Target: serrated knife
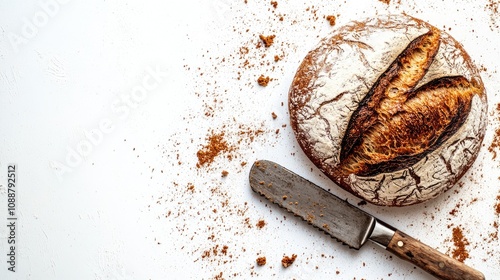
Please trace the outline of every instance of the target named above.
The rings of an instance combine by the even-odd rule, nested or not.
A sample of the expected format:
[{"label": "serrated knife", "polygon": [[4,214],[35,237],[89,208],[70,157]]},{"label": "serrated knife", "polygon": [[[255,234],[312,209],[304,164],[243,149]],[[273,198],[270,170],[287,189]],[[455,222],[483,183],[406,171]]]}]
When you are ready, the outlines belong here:
[{"label": "serrated knife", "polygon": [[421,268],[439,279],[462,280],[485,279],[482,273],[426,245],[363,211],[278,164],[267,160],[261,160],[254,163],[249,173],[250,186],[254,191],[303,219],[351,248],[359,249],[369,240],[383,247],[390,252],[403,259]]}]

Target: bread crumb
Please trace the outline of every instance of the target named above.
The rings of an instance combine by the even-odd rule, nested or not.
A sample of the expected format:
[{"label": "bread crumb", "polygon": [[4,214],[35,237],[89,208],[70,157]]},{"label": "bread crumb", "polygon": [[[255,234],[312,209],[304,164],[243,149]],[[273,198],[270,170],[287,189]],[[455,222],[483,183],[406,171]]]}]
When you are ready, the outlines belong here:
[{"label": "bread crumb", "polygon": [[470,245],[469,244],[468,240],[464,237],[462,230],[458,227],[456,227],[452,229],[452,238],[455,248],[452,252],[452,257],[457,260],[461,262],[464,262],[469,256],[469,254],[465,247],[465,246]]},{"label": "bread crumb", "polygon": [[258,266],[264,266],[266,263],[266,258],[265,256],[263,257],[258,257],[256,260],[256,262]]},{"label": "bread crumb", "polygon": [[285,268],[286,268],[293,264],[297,257],[297,256],[298,255],[294,254],[293,253],[291,257],[285,256],[283,258],[281,262],[282,262],[282,266]]},{"label": "bread crumb", "polygon": [[221,176],[224,177],[228,177],[226,176],[230,173],[228,171],[224,170],[221,172]]},{"label": "bread crumb", "polygon": [[497,216],[500,215],[500,195],[496,197],[497,201],[497,204],[495,206],[495,212]]},{"label": "bread crumb", "polygon": [[273,119],[276,119],[277,118],[277,114],[274,112],[271,113]]},{"label": "bread crumb", "polygon": [[[500,128],[496,128],[494,132],[494,137],[492,142],[488,148],[488,151],[493,155],[492,159],[496,159],[497,155],[497,151],[500,147]],[[497,115],[497,120],[500,121],[500,103],[498,103],[495,111]]]},{"label": "bread crumb", "polygon": [[330,22],[328,23],[332,26],[334,26],[336,22],[336,17],[333,15],[328,15],[327,17],[326,15],[326,20]]},{"label": "bread crumb", "polygon": [[270,77],[269,76],[265,77],[266,76],[262,75],[257,79],[257,81],[259,85],[264,87],[267,86],[270,80]]},{"label": "bread crumb", "polygon": [[264,45],[266,48],[271,46],[274,42],[275,35],[273,35],[265,36],[261,34],[260,36],[259,34],[259,37],[262,41],[264,44]]},{"label": "bread crumb", "polygon": [[205,165],[210,165],[219,154],[221,153],[230,151],[230,147],[227,143],[224,138],[224,132],[217,134],[213,134],[208,137],[208,144],[202,147],[196,154],[198,159],[197,167],[199,168]]},{"label": "bread crumb", "polygon": [[213,279],[216,280],[224,280],[223,276],[223,272],[218,273],[220,274],[215,275]]},{"label": "bread crumb", "polygon": [[278,4],[278,2],[276,1],[271,1],[271,6],[272,4],[273,8],[277,8]]},{"label": "bread crumb", "polygon": [[266,224],[265,220],[259,220],[256,225],[257,228],[262,229]]}]

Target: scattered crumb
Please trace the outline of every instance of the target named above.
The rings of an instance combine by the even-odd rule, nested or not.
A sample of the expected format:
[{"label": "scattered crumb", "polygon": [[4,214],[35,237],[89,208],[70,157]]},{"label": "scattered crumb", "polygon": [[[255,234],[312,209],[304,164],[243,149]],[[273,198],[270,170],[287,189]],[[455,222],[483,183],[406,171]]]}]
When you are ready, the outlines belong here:
[{"label": "scattered crumb", "polygon": [[223,272],[218,273],[220,274],[215,275],[213,279],[216,280],[224,280],[223,276]]},{"label": "scattered crumb", "polygon": [[188,186],[187,187],[188,191],[193,192],[195,191],[195,187],[192,183],[188,183]]},{"label": "scattered crumb", "polygon": [[262,41],[264,44],[264,45],[266,48],[271,46],[274,42],[274,40],[276,36],[274,35],[265,36],[261,34],[260,36],[259,34],[259,37]]},{"label": "scattered crumb", "polygon": [[267,223],[263,220],[259,220],[256,225],[257,228],[262,229],[266,224]]},{"label": "scattered crumb", "polygon": [[492,30],[497,29],[500,27],[498,21],[498,15],[500,10],[499,8],[500,4],[498,1],[492,0],[488,0],[488,2],[485,7],[485,11],[486,10],[489,12],[490,16],[490,29]]},{"label": "scattered crumb", "polygon": [[262,75],[257,79],[257,81],[259,85],[264,87],[267,86],[270,80],[270,77],[269,76],[265,77],[266,76]]},{"label": "scattered crumb", "polygon": [[[494,137],[492,142],[488,148],[488,151],[493,154],[492,159],[496,159],[497,155],[497,151],[500,147],[500,128],[496,128],[494,132]],[[498,103],[496,107],[497,121],[499,121],[500,123],[500,103]]]},{"label": "scattered crumb", "polygon": [[497,202],[495,206],[495,212],[497,216],[500,215],[500,195],[498,195],[496,199],[497,199]]},{"label": "scattered crumb", "polygon": [[283,267],[286,268],[293,264],[297,257],[297,256],[298,255],[294,254],[293,253],[291,257],[287,256],[284,256],[281,262]]},{"label": "scattered crumb", "polygon": [[231,150],[224,138],[224,132],[217,134],[211,134],[208,138],[208,143],[199,150],[196,155],[198,159],[197,167],[199,168],[205,165],[210,165],[219,154],[226,151]]},{"label": "scattered crumb", "polygon": [[266,263],[266,258],[265,256],[263,257],[258,257],[256,260],[256,262],[258,266],[264,266]]},{"label": "scattered crumb", "polygon": [[334,26],[336,22],[336,17],[333,15],[328,15],[327,17],[326,15],[326,20],[330,22],[328,23],[332,26]]},{"label": "scattered crumb", "polygon": [[[241,254],[249,250],[238,242],[256,233],[254,227],[263,228],[268,220],[257,221],[248,217],[252,204],[236,199],[229,190],[235,190],[231,180],[219,178],[228,176],[229,172],[221,168],[227,168],[236,179],[250,159],[236,151],[252,143],[254,138],[270,146],[275,145],[280,138],[273,135],[279,133],[279,126],[283,131],[287,124],[280,125],[282,116],[278,123],[272,122],[268,112],[260,117],[265,124],[260,126],[258,122],[245,123],[245,128],[238,127],[238,121],[232,122],[206,135],[205,142],[186,151],[189,155],[178,153],[172,168],[177,177],[170,188],[165,188],[166,195],[159,197],[157,203],[162,216],[175,226],[180,240],[176,249],[183,250],[202,270],[210,271],[209,279],[246,279],[259,274],[251,269],[236,270],[231,264],[241,260]],[[298,43],[280,35],[284,31],[288,32],[290,27],[297,29],[312,27],[310,36],[304,39],[313,41],[315,36],[340,23],[340,15],[330,10],[317,17],[324,6],[312,6],[307,10],[311,13],[285,13],[287,4],[282,3],[278,9],[278,1],[265,2],[261,7],[260,14],[249,14],[250,8],[258,5],[244,6],[242,17],[237,20],[242,24],[232,26],[234,37],[241,39],[232,50],[218,52],[218,48],[203,49],[200,65],[183,65],[187,72],[196,75],[194,91],[203,104],[201,114],[194,113],[184,116],[189,125],[196,125],[199,119],[209,117],[216,119],[228,112],[233,113],[234,109],[228,106],[233,91],[247,92],[273,82],[272,86],[281,86],[277,78],[288,74],[289,63],[295,63],[297,49],[294,44]],[[466,260],[469,256],[468,249],[478,245],[470,235],[470,243],[463,235],[466,231],[452,225],[447,229],[453,232],[453,239],[446,239],[451,245],[448,254],[457,259]],[[493,142],[484,144],[496,160],[500,161],[496,155],[500,149],[500,129],[497,123],[500,122],[500,103],[496,112],[494,107],[492,117],[494,123],[491,129]],[[481,235],[490,245],[498,244],[498,230],[500,222],[494,221],[489,223],[494,232]],[[491,11],[492,23],[498,25],[497,13],[498,1],[487,0],[488,6],[483,8]],[[180,152],[191,143],[181,141],[182,137],[177,136],[168,141]],[[201,183],[196,180],[199,173],[211,171],[220,180],[211,180]],[[257,21],[253,20],[259,15],[271,18],[274,22],[260,29],[254,23],[263,23],[262,18]],[[285,268],[293,264],[298,256],[294,254],[282,258],[282,264]],[[500,197],[489,209],[500,217]],[[224,156],[236,166],[217,166],[218,160],[224,159]],[[258,266],[266,265],[266,256],[254,255]],[[461,212],[456,208],[449,213],[448,218],[460,217]],[[223,81],[234,78],[239,83],[234,86]],[[203,136],[193,134],[190,141],[203,140]],[[394,5],[402,1],[378,0],[383,3]],[[341,268],[332,266],[333,274],[341,275]],[[220,237],[227,233],[237,238],[224,240]],[[282,196],[286,203],[294,203],[293,197]],[[488,256],[497,256],[497,252],[492,249]],[[397,279],[398,273],[385,275]],[[277,121],[278,116],[272,111],[272,119]],[[280,105],[277,101],[272,110],[277,110]],[[365,205],[367,201],[359,201],[358,206]],[[223,37],[218,44],[227,44]],[[324,229],[328,229],[328,224],[322,224]],[[262,84],[258,80],[260,74],[262,78]],[[284,108],[284,97],[280,109]],[[462,203],[461,211],[467,205]],[[193,220],[203,222],[193,224]],[[201,167],[207,168],[202,170],[195,170]],[[270,182],[261,182],[267,186]],[[304,257],[306,265],[309,259]],[[272,129],[266,125],[273,124]],[[207,167],[212,164],[213,170]],[[254,48],[256,42],[259,48]],[[190,173],[186,176],[187,168]],[[269,142],[268,138],[275,142]]]},{"label": "scattered crumb", "polygon": [[461,228],[455,226],[452,230],[453,237],[452,238],[455,247],[452,252],[452,257],[457,260],[461,262],[462,262],[469,257],[469,254],[465,247],[470,244],[469,243],[468,241],[464,236]]},{"label": "scattered crumb", "polygon": [[227,255],[227,251],[229,247],[226,245],[224,245],[222,251],[221,249],[221,253],[224,255]]}]

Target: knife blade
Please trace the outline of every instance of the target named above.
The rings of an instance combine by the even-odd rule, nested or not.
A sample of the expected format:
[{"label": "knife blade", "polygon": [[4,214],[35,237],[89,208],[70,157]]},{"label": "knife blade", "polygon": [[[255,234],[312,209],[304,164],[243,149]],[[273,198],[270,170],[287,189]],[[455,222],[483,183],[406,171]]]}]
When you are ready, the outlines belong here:
[{"label": "knife blade", "polygon": [[249,179],[252,190],[304,220],[343,243],[354,249],[359,249],[369,240],[381,246],[395,255],[419,267],[439,279],[453,280],[467,280],[484,279],[484,274],[448,256],[374,217],[366,212],[352,205],[320,187],[280,165],[269,160],[259,160],[254,163],[250,171]]}]

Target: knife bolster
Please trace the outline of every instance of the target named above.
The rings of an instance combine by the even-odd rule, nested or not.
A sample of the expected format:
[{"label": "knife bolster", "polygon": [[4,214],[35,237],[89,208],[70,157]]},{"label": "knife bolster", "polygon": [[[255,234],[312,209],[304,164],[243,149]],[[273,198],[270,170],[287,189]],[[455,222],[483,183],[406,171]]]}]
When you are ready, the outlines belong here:
[{"label": "knife bolster", "polygon": [[374,227],[371,234],[369,238],[370,240],[386,249],[394,235],[396,231],[396,229],[389,225],[381,221],[377,220],[376,221]]}]

